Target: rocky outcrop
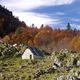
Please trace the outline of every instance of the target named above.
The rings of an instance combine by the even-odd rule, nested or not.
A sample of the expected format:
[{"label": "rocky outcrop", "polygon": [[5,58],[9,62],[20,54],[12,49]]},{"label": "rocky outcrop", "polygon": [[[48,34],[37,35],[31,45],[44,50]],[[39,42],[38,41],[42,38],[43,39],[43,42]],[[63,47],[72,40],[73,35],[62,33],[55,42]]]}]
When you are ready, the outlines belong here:
[{"label": "rocky outcrop", "polygon": [[[53,52],[52,57],[53,61],[52,59],[53,65],[52,66],[57,70],[59,70],[61,72],[66,72],[67,71],[66,75],[63,73],[64,74],[59,76],[55,79],[58,80],[80,80],[80,70],[75,69],[78,67],[80,67],[80,55],[79,57],[80,53],[72,53],[68,51],[64,52],[65,51],[61,51],[59,52]],[[55,66],[55,64],[56,64],[56,65]]]}]

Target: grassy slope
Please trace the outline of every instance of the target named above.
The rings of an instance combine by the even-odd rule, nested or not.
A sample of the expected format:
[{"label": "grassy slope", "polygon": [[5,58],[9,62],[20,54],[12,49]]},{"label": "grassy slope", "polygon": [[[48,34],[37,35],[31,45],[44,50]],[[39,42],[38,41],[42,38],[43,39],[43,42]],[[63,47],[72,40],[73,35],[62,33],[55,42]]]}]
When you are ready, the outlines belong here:
[{"label": "grassy slope", "polygon": [[[8,80],[15,80],[19,78],[23,78],[20,80],[34,80],[34,78],[33,78],[35,73],[36,73],[37,70],[41,69],[45,70],[53,65],[52,64],[51,56],[45,56],[44,59],[41,60],[37,59],[39,60],[35,60],[32,62],[29,60],[22,60],[21,57],[15,57],[5,58],[4,60],[0,60],[0,69],[2,69],[2,75],[5,76],[9,77]],[[37,80],[55,80],[55,78],[61,75],[66,75],[70,72],[67,71],[59,70],[56,71],[52,73],[49,73],[41,75]],[[76,69],[80,70],[80,67],[74,67],[71,69],[78,70]],[[65,60],[68,59],[69,61],[69,57],[68,55],[65,59]],[[0,80],[6,80],[2,78],[4,77],[1,77],[0,77]],[[31,79],[28,77],[31,76]],[[1,72],[0,75],[1,76]],[[8,65],[5,65],[6,64]]]},{"label": "grassy slope", "polygon": [[[51,67],[52,64],[50,56],[46,56],[44,59],[40,60],[36,60],[33,62],[26,60],[22,60],[21,57],[18,57],[8,58],[4,60],[0,60],[0,69],[4,68],[3,69],[3,70],[2,74],[6,76],[10,76],[9,79],[10,80],[16,80],[18,78],[22,77],[23,79],[21,80],[34,80],[33,77],[33,76],[36,71],[36,70],[40,69],[44,69],[48,67]],[[57,76],[61,75],[65,75],[69,72],[63,71],[56,71],[55,73],[51,73],[45,74],[40,76],[40,79],[37,80],[54,80]],[[5,80],[2,78],[0,78],[0,80]],[[2,64],[7,64],[7,66],[6,66]],[[31,76],[31,79],[29,79],[29,76]],[[76,69],[80,69],[80,68],[73,68]],[[21,66],[24,65],[24,67]]]},{"label": "grassy slope", "polygon": [[[40,60],[36,60],[32,63],[31,61],[26,60],[22,60],[21,57],[16,58],[17,57],[12,58],[8,58],[4,60],[0,60],[0,69],[4,68],[3,69],[3,73],[2,71],[3,75],[7,75],[6,76],[10,74],[11,75],[12,73],[13,79],[12,78],[9,80],[13,80],[16,78],[14,77],[22,76],[26,78],[24,79],[28,79],[28,76],[33,74],[36,70],[45,68],[47,66],[51,65],[51,63],[49,59],[48,58],[47,56],[45,59]],[[21,69],[22,64],[23,65],[25,65],[25,67]],[[7,66],[5,66],[2,64],[7,64]],[[48,60],[47,61],[47,59],[48,59]]]}]

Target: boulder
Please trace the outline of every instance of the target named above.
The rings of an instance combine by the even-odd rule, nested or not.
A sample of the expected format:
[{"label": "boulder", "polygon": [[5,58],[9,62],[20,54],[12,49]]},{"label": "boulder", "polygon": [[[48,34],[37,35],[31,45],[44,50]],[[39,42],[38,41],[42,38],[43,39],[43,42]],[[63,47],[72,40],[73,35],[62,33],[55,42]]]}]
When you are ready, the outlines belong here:
[{"label": "boulder", "polygon": [[72,74],[68,74],[66,77],[67,80],[75,80]]},{"label": "boulder", "polygon": [[80,61],[78,59],[77,64],[77,66],[80,67]]},{"label": "boulder", "polygon": [[80,71],[76,71],[75,74],[76,77],[80,79]]},{"label": "boulder", "polygon": [[26,65],[22,65],[18,67],[21,69],[26,68],[28,66]]},{"label": "boulder", "polygon": [[54,59],[54,64],[59,67],[61,67],[61,63],[59,59],[56,57]]},{"label": "boulder", "polygon": [[54,63],[52,67],[56,70],[59,68],[59,65],[55,63]]},{"label": "boulder", "polygon": [[61,76],[56,79],[58,80],[65,80],[64,76]]},{"label": "boulder", "polygon": [[72,67],[70,66],[64,66],[64,70],[69,71],[70,71]]}]

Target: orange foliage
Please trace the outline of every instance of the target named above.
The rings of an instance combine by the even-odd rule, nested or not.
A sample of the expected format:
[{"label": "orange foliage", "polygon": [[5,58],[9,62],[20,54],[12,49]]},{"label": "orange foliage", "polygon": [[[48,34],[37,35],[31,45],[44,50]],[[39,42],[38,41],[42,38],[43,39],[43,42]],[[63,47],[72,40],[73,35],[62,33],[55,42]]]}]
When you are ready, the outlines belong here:
[{"label": "orange foliage", "polygon": [[[27,44],[27,45],[36,47],[41,48],[47,50],[58,50],[67,48],[68,49],[74,49],[79,51],[80,49],[79,50],[80,44],[80,36],[79,38],[80,31],[75,29],[76,30],[69,30],[65,29],[67,30],[55,29],[50,28],[52,27],[46,26],[44,28],[43,24],[40,29],[39,29],[35,27],[27,27],[29,26],[25,27],[23,26],[25,26],[24,22],[22,23],[24,24],[20,25],[24,27],[18,27],[15,33],[11,33],[8,35],[6,36],[8,37],[4,37],[3,40],[7,42],[14,43],[22,43]],[[76,36],[77,35],[79,36]]]}]

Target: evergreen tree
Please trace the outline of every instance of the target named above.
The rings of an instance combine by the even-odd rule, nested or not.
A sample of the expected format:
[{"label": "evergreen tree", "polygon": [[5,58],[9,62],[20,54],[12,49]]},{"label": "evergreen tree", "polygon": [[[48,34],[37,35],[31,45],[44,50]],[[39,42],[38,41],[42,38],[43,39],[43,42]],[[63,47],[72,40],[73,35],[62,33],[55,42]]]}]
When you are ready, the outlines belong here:
[{"label": "evergreen tree", "polygon": [[69,22],[67,25],[67,30],[71,30],[71,26]]}]

